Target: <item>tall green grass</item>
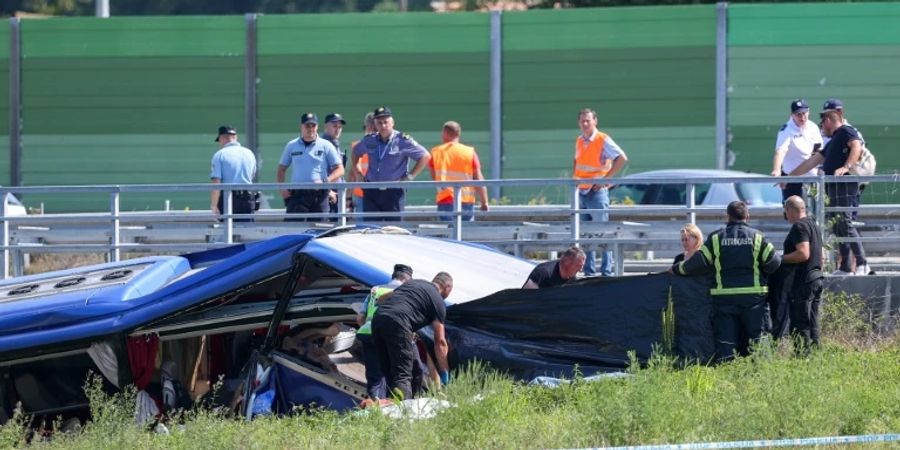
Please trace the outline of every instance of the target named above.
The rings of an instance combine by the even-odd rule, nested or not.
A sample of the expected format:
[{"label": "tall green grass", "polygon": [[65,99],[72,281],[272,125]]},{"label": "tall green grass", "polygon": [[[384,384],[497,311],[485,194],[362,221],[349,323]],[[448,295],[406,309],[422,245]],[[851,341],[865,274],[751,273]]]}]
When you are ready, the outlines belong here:
[{"label": "tall green grass", "polygon": [[[104,448],[174,449],[317,448],[548,448],[720,441],[900,432],[900,341],[894,338],[873,339],[870,327],[850,319],[860,313],[849,298],[837,311],[826,308],[833,318],[823,347],[804,357],[793,356],[788,344],[762,343],[751,356],[713,367],[702,365],[683,366],[661,352],[644,367],[634,364],[626,378],[587,382],[579,378],[556,389],[524,385],[477,363],[460,370],[446,390],[436,395],[457,405],[428,420],[393,420],[376,413],[340,414],[324,411],[279,418],[268,417],[246,422],[208,411],[189,412],[179,421],[169,422],[169,434],[152,433],[133,425],[133,391],[110,397],[101,394],[97,385],[87,386],[96,418],[79,433],[56,433],[51,440],[32,439],[33,448],[89,449]],[[8,448],[25,446],[26,434],[20,419],[0,428],[0,445]]]}]

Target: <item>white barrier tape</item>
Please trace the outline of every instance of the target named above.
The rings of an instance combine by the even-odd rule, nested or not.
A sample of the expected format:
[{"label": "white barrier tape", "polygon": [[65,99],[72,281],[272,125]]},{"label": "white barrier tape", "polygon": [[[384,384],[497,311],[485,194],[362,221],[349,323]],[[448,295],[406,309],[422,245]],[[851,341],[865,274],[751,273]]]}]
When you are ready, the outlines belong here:
[{"label": "white barrier tape", "polygon": [[882,434],[878,435],[864,435],[787,439],[775,440],[757,440],[697,443],[632,446],[606,447],[598,447],[589,450],[681,450],[714,449],[754,448],[767,447],[804,446],[833,445],[860,443],[892,442],[900,441],[900,434]]}]

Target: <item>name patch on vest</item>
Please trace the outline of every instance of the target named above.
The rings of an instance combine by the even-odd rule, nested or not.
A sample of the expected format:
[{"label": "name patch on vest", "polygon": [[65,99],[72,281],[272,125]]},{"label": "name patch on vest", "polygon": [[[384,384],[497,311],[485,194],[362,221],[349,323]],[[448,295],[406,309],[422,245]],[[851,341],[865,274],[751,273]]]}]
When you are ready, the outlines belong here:
[{"label": "name patch on vest", "polygon": [[753,245],[753,238],[726,238],[721,241],[721,246],[738,246]]}]

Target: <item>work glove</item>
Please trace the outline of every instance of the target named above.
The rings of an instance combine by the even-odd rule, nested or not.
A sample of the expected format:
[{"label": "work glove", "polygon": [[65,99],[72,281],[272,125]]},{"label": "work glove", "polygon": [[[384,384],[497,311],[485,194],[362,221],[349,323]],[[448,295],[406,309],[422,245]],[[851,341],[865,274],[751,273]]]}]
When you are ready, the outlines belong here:
[{"label": "work glove", "polygon": [[442,386],[446,386],[450,381],[450,375],[448,371],[440,371],[439,374],[440,381]]}]

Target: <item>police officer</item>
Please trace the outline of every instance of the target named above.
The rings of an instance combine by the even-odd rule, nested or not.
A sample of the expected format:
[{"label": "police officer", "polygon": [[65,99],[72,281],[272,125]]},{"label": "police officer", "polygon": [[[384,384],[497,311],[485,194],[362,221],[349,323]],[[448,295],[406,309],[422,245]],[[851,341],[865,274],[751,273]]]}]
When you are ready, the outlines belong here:
[{"label": "police officer", "polygon": [[[809,107],[804,99],[795,99],[790,104],[791,115],[787,122],[782,126],[777,135],[771,177],[784,176],[791,172],[811,156],[812,152],[821,148],[823,144],[821,134],[817,126],[809,120]],[[794,195],[803,196],[803,188],[802,183],[787,183],[782,186],[783,201]],[[815,175],[814,169],[802,175]]]},{"label": "police officer", "polygon": [[792,196],[787,199],[784,205],[784,212],[792,226],[784,242],[783,268],[787,267],[791,272],[792,284],[783,286],[789,312],[791,336],[795,336],[798,353],[806,353],[811,346],[819,346],[819,307],[824,284],[822,268],[822,233],[814,220],[807,215],[804,200],[798,196]]},{"label": "police officer", "polygon": [[[343,128],[346,123],[340,113],[328,113],[325,118],[325,131],[322,135],[322,138],[330,142],[338,152],[340,156],[342,165],[346,168],[347,160],[346,154],[341,147],[340,140]],[[333,190],[329,192],[329,212],[333,214],[338,213],[337,192]]]},{"label": "police officer", "polygon": [[[431,157],[426,149],[407,134],[394,130],[394,120],[390,109],[383,106],[375,109],[373,115],[377,132],[364,137],[353,149],[351,159],[351,171],[357,171],[358,160],[364,155],[368,155],[368,171],[364,176],[355,172],[352,178],[372,182],[411,181],[426,168]],[[379,189],[363,189],[364,211],[369,212],[403,212],[405,201],[405,188],[381,188]],[[392,219],[389,217],[375,217],[370,219],[375,221]],[[411,171],[408,166],[410,160],[417,161]]]},{"label": "police officer", "polygon": [[[807,160],[791,173],[793,175],[803,173],[821,164],[824,175],[843,176],[849,174],[851,167],[858,163],[862,152],[863,142],[857,130],[853,127],[844,123],[843,116],[836,110],[827,110],[820,114],[823,133],[831,138],[822,152],[814,152]],[[863,247],[860,242],[842,242],[838,244],[841,258],[840,267],[832,275],[868,275],[870,271]],[[830,206],[847,207],[859,206],[858,196],[859,182],[826,182],[825,192],[830,201]],[[852,212],[837,212],[828,214],[834,220],[833,231],[835,236],[857,238],[861,236],[853,223]],[[852,269],[850,257],[851,251],[856,261],[856,270]]]},{"label": "police officer", "polygon": [[[291,183],[312,183],[335,182],[344,174],[344,168],[337,150],[331,143],[317,136],[318,119],[314,113],[304,113],[300,120],[301,136],[288,142],[283,150],[276,173],[276,181],[283,184],[288,166],[292,169]],[[328,189],[294,189],[292,190],[282,190],[282,196],[285,202],[287,213],[325,213],[329,211]],[[286,220],[303,220],[295,217]],[[311,218],[312,222],[320,218]]]},{"label": "police officer", "polygon": [[[215,140],[221,148],[212,156],[210,177],[212,183],[241,184],[251,185],[256,174],[257,166],[255,154],[249,149],[242,146],[238,141],[237,131],[232,127],[226,125],[218,127],[218,134]],[[232,214],[252,214],[255,210],[256,199],[254,193],[249,190],[232,191]],[[212,190],[211,195],[211,202],[210,207],[213,213],[217,215],[224,213],[224,203],[220,190]],[[237,221],[252,221],[251,217],[234,220]]]},{"label": "police officer", "polygon": [[453,279],[447,272],[439,272],[431,282],[423,280],[410,280],[383,297],[372,321],[372,331],[381,368],[385,373],[389,390],[393,396],[402,399],[412,398],[412,386],[413,370],[417,353],[414,345],[410,338],[413,333],[426,326],[431,325],[434,333],[434,347],[437,367],[441,383],[445,384],[449,381],[448,346],[444,330],[444,324],[446,312],[444,301],[453,289]]},{"label": "police officer", "polygon": [[774,249],[773,245],[766,240],[761,232],[747,226],[749,215],[747,205],[741,201],[733,201],[727,207],[728,222],[725,228],[713,232],[706,240],[700,250],[689,259],[673,265],[672,272],[680,276],[713,272],[715,276],[715,283],[710,292],[713,298],[713,323],[716,346],[715,352],[717,361],[729,360],[735,352],[748,355],[750,341],[761,338],[765,325],[765,305],[767,289],[767,276],[777,270],[781,262]]},{"label": "police officer", "polygon": [[373,287],[364,302],[360,311],[357,315],[357,322],[360,327],[357,331],[356,337],[362,344],[368,395],[373,399],[379,399],[386,398],[386,384],[372,338],[371,323],[378,306],[377,300],[384,295],[392,291],[405,282],[411,279],[413,272],[412,268],[403,264],[395,264],[393,270],[391,282]]}]

